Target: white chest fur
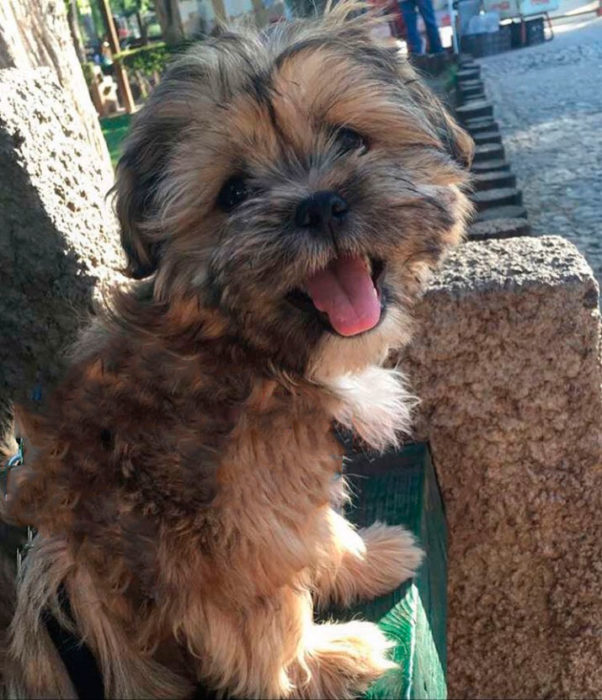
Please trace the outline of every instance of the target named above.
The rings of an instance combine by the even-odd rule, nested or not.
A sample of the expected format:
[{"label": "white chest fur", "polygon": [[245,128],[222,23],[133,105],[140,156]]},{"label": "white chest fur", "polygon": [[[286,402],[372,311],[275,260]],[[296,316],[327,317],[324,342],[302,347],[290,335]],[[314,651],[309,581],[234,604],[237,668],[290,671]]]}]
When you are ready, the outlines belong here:
[{"label": "white chest fur", "polygon": [[358,433],[370,446],[381,451],[390,446],[397,445],[402,434],[408,434],[411,426],[411,411],[418,400],[407,391],[405,377],[399,369],[370,366],[358,373],[348,373],[330,381],[329,386],[340,398],[340,403],[334,417],[342,424]]}]

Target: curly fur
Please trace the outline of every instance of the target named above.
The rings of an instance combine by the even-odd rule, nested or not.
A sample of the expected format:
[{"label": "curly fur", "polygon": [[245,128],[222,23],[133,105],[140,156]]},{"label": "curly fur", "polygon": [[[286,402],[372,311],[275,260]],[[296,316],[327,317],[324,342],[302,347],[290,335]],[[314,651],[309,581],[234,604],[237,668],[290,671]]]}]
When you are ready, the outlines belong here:
[{"label": "curly fur", "polygon": [[[27,697],[73,697],[74,691],[40,621],[46,607],[61,615],[56,592],[63,584],[69,595],[77,632],[99,660],[108,697],[189,697],[199,682],[232,696],[263,698],[352,698],[390,667],[385,637],[367,622],[315,624],[314,604],[347,603],[393,589],[415,569],[421,558],[408,532],[379,524],[358,533],[330,505],[343,497],[344,480],[333,481],[343,454],[331,428],[335,419],[353,428],[373,447],[383,450],[408,429],[411,402],[400,372],[381,367],[390,349],[409,339],[411,306],[427,272],[460,237],[469,208],[462,190],[472,145],[402,59],[375,43],[364,20],[347,17],[357,6],[339,4],[321,20],[290,22],[264,33],[234,30],[191,50],[174,64],[135,121],[116,175],[117,206],[130,275],[141,280],[118,294],[73,349],[71,368],[45,409],[36,415],[18,414],[26,442],[26,465],[11,475],[6,513],[14,521],[36,526],[38,535],[21,577],[3,676],[8,694]],[[378,327],[358,337],[344,338],[327,331],[316,315],[291,306],[286,294],[337,255],[369,255],[385,261],[386,315]],[[336,188],[352,206],[348,225],[335,239],[298,231],[292,218],[296,206],[308,193]],[[226,213],[214,204],[224,181],[244,174],[251,194],[238,208]],[[369,146],[365,153],[342,153],[335,136],[342,126],[363,134]]]}]

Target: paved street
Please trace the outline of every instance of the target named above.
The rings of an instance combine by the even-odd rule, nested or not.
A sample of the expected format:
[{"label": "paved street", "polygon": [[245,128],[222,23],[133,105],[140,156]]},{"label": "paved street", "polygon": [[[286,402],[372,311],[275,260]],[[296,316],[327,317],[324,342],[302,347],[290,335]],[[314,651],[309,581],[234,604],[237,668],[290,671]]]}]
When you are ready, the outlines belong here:
[{"label": "paved street", "polygon": [[563,25],[553,41],[539,46],[508,52],[480,60],[486,91],[494,103],[495,114],[499,122],[508,158],[511,162],[524,198],[534,234],[558,234],[572,240],[587,258],[602,284],[602,18],[594,19],[592,15],[587,15],[570,25]]}]

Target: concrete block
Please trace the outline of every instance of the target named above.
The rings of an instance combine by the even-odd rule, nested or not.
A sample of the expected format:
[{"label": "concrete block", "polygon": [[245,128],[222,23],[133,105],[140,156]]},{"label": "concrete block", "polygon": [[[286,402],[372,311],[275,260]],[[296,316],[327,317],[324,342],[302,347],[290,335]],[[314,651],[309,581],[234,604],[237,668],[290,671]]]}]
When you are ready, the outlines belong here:
[{"label": "concrete block", "polygon": [[598,288],[591,268],[573,245],[558,237],[522,237],[501,241],[467,242],[449,257],[418,306],[415,339],[401,359],[420,401],[416,418],[415,438],[429,440],[444,500],[449,530],[448,691],[451,698],[602,698],[602,604],[602,536],[602,412]]}]

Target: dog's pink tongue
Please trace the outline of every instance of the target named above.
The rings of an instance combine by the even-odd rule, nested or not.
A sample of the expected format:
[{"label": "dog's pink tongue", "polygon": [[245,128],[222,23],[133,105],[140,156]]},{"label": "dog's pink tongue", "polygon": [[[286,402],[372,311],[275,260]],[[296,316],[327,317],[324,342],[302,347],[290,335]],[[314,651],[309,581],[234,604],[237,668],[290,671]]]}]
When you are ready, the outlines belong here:
[{"label": "dog's pink tongue", "polygon": [[368,330],[377,325],[381,312],[380,300],[364,260],[359,257],[341,257],[333,261],[327,268],[316,273],[305,282],[306,289],[317,309],[326,313],[333,328],[342,336],[352,336]]}]

